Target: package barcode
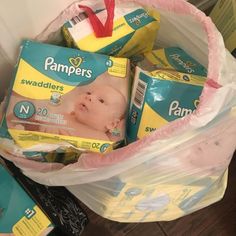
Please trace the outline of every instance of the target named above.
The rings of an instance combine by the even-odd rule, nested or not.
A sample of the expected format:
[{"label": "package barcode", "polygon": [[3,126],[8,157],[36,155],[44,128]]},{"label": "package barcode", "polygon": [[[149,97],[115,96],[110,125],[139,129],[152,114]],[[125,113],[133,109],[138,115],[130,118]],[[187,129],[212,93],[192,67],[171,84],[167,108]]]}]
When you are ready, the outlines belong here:
[{"label": "package barcode", "polygon": [[136,106],[137,107],[140,109],[142,108],[144,100],[146,90],[147,86],[148,85],[144,82],[140,80],[139,79],[137,86],[136,93],[135,91],[134,103]]},{"label": "package barcode", "polygon": [[87,16],[85,13],[80,13],[79,15],[74,17],[70,20],[73,25],[75,25],[88,17]]}]

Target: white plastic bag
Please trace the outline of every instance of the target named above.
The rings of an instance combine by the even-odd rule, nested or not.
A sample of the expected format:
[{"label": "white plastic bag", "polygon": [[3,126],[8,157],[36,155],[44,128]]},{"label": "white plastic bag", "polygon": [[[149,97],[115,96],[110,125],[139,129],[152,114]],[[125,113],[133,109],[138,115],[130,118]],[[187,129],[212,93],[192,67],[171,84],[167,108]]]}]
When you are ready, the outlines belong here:
[{"label": "white plastic bag", "polygon": [[[64,185],[90,208],[104,217],[121,222],[142,222],[166,220],[172,220],[207,206],[221,199],[225,191],[227,180],[227,169],[236,146],[236,113],[235,109],[236,103],[236,61],[225,49],[222,37],[210,19],[203,13],[188,3],[182,0],[149,0],[141,1],[134,2],[154,7],[161,13],[161,24],[156,43],[157,47],[179,46],[202,64],[208,68],[207,80],[200,98],[200,104],[195,112],[181,119],[176,120],[139,141],[105,155],[95,154],[85,154],[80,157],[77,163],[65,166],[57,163],[40,163],[17,156],[18,150],[10,154],[0,148],[0,154],[12,161],[23,170],[24,174],[40,183],[48,185]],[[58,41],[58,31],[64,22],[78,14],[80,10],[76,2],[68,8],[49,25],[47,29],[35,39],[42,41]],[[116,1],[117,5],[123,1]]]}]

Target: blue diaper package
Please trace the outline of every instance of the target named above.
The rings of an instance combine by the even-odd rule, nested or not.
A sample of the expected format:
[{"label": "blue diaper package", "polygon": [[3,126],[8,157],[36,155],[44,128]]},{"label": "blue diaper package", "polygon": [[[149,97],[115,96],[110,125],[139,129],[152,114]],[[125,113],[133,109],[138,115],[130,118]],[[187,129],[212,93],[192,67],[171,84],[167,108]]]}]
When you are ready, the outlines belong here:
[{"label": "blue diaper package", "polygon": [[132,142],[145,136],[172,121],[192,113],[196,108],[199,102],[199,97],[201,94],[206,77],[182,73],[172,70],[158,70],[151,72],[144,71],[137,67],[136,68],[135,78],[134,82],[130,110],[127,127],[128,142]]},{"label": "blue diaper package", "polygon": [[5,235],[26,236],[43,236],[48,235],[49,232],[53,230],[54,227],[52,223],[49,219],[42,211],[38,206],[29,196],[18,183],[10,174],[0,163],[0,187],[1,191],[0,198],[0,236],[2,232],[4,236]]}]

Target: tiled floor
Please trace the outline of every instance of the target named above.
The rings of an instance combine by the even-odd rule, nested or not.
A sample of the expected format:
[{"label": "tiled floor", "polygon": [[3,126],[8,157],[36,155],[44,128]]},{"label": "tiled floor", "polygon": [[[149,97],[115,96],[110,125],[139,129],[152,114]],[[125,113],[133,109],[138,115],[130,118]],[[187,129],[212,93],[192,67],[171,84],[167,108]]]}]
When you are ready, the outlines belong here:
[{"label": "tiled floor", "polygon": [[87,226],[82,236],[186,236],[197,236],[195,235],[204,236],[236,236],[236,152],[229,167],[229,177],[228,186],[224,198],[220,201],[206,208],[192,214],[170,222],[141,223],[136,225],[135,223],[129,224],[119,223],[107,220],[97,215],[83,205],[88,215],[90,223]]}]

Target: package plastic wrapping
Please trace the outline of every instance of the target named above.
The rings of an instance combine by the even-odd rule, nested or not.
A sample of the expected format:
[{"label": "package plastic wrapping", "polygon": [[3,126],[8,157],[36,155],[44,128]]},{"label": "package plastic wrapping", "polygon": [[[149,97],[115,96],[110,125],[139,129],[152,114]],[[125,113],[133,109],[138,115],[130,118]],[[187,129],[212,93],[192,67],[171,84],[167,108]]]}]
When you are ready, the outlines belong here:
[{"label": "package plastic wrapping", "polygon": [[[97,154],[82,154],[76,163],[65,166],[58,163],[42,163],[29,160],[21,157],[22,150],[18,148],[12,149],[12,144],[8,142],[0,150],[0,154],[13,162],[22,169],[23,173],[39,183],[58,186],[63,184],[78,198],[94,211],[100,215],[109,219],[121,222],[144,222],[172,220],[193,212],[220,200],[223,196],[227,185],[227,169],[236,147],[236,61],[225,48],[222,37],[210,19],[203,13],[190,4],[182,0],[147,0],[141,1],[137,0],[138,3],[154,7],[161,13],[161,25],[155,45],[160,48],[165,47],[177,46],[183,49],[204,66],[208,68],[207,80],[204,86],[198,107],[192,114],[176,120],[150,134],[150,135],[123,148],[115,150],[105,155]],[[76,3],[70,6],[49,25],[36,39],[42,41],[60,41],[59,30],[66,20],[70,19],[81,11]],[[57,147],[44,147],[40,145],[36,148],[43,150],[52,150]]]}]

